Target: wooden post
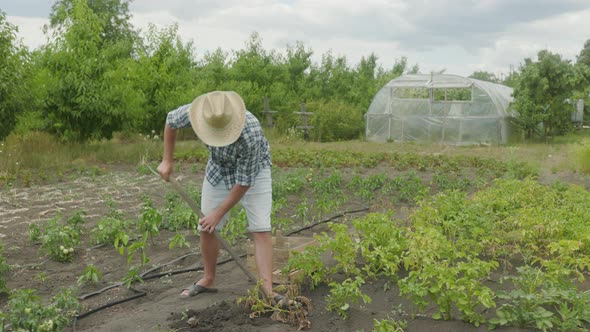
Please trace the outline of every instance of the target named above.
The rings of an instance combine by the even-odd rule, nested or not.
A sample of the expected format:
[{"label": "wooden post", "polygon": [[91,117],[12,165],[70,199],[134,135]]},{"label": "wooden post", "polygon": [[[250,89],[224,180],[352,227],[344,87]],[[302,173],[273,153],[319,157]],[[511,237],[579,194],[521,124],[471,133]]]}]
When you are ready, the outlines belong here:
[{"label": "wooden post", "polygon": [[301,115],[302,119],[302,124],[301,126],[297,126],[297,128],[305,130],[304,131],[304,139],[307,140],[309,139],[309,129],[311,129],[314,127],[308,125],[307,118],[308,115],[313,115],[313,112],[307,112],[305,103],[301,103],[301,111],[299,112],[294,112],[294,114],[298,114]]},{"label": "wooden post", "polygon": [[273,113],[277,113],[277,111],[272,111],[269,106],[269,98],[266,96],[264,96],[264,111],[261,113],[265,114],[265,117],[266,127],[271,128],[275,125],[273,125],[272,115]]}]

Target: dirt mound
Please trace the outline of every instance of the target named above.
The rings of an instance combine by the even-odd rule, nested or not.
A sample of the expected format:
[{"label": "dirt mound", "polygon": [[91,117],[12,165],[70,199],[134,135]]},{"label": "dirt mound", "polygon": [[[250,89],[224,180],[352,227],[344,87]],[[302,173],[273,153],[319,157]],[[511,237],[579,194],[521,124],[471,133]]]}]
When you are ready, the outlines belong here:
[{"label": "dirt mound", "polygon": [[178,329],[190,331],[200,331],[204,332],[211,331],[260,331],[262,326],[274,325],[281,324],[271,320],[269,317],[261,317],[254,319],[249,319],[249,313],[245,307],[227,301],[223,301],[201,310],[188,310],[184,312],[174,314],[167,320],[171,322],[169,326],[172,329]]}]

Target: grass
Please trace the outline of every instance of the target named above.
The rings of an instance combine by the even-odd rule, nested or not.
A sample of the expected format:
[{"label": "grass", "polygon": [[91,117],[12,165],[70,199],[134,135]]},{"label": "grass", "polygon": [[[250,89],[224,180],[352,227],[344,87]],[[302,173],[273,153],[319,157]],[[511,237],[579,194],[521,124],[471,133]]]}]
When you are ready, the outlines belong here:
[{"label": "grass", "polygon": [[[111,164],[138,165],[145,161],[158,162],[162,156],[163,146],[161,139],[148,136],[119,134],[112,139],[92,142],[84,144],[76,143],[62,143],[49,134],[37,132],[32,132],[22,135],[11,135],[4,141],[0,143],[0,185],[25,177],[29,179],[21,182],[27,183],[38,176],[46,180],[56,174],[62,174],[71,170],[80,170],[97,165]],[[466,155],[493,159],[506,162],[515,161],[525,162],[537,169],[547,169],[554,173],[562,171],[575,171],[590,174],[590,131],[584,130],[563,137],[559,137],[548,143],[535,142],[516,144],[505,146],[473,146],[465,147],[431,144],[409,143],[379,143],[360,140],[326,143],[306,142],[296,135],[282,135],[273,129],[269,129],[267,134],[272,150],[291,149],[295,147],[315,151],[361,151],[365,153],[411,153],[429,155],[442,155],[453,156]],[[179,140],[176,145],[175,154],[177,158],[205,162],[209,155],[203,144],[191,138],[187,140]]]}]

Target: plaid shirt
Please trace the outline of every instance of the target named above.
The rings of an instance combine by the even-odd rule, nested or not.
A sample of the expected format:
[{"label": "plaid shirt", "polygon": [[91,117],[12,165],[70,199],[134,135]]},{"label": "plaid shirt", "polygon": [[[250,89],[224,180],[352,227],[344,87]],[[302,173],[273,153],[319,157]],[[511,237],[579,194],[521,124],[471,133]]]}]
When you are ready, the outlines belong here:
[{"label": "plaid shirt", "polygon": [[[269,143],[265,137],[261,126],[257,118],[246,109],[246,113],[245,125],[240,136],[237,141],[227,146],[219,147],[215,147],[207,146],[210,152],[210,156],[206,168],[206,178],[212,185],[216,185],[219,181],[223,180],[227,189],[231,189],[236,184],[250,187],[255,184],[255,179],[261,169],[271,165],[271,161]],[[189,111],[191,104],[186,104],[168,113],[166,122],[170,128],[184,128],[191,127],[189,116]]]}]

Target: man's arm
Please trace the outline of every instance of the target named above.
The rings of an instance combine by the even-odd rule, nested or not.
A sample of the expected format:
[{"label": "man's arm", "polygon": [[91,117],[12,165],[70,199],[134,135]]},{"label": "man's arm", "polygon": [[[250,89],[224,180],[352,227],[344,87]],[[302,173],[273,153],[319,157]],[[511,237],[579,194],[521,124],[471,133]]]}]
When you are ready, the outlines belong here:
[{"label": "man's arm", "polygon": [[157,169],[158,173],[161,175],[164,180],[169,181],[169,176],[172,174],[173,170],[174,156],[173,158],[176,138],[176,129],[171,128],[167,123],[164,130],[164,148],[163,159]]},{"label": "man's arm", "polygon": [[163,159],[157,170],[164,180],[169,181],[169,177],[173,171],[173,159],[177,128],[181,128],[190,127],[189,110],[191,104],[180,106],[180,107],[168,113],[166,119],[166,123],[164,131],[164,150]]},{"label": "man's arm", "polygon": [[234,207],[241,199],[245,194],[250,187],[241,185],[239,184],[235,184],[226,198],[214,211],[200,220],[199,224],[202,230],[210,233],[214,232],[215,228],[220,221],[222,217]]}]

